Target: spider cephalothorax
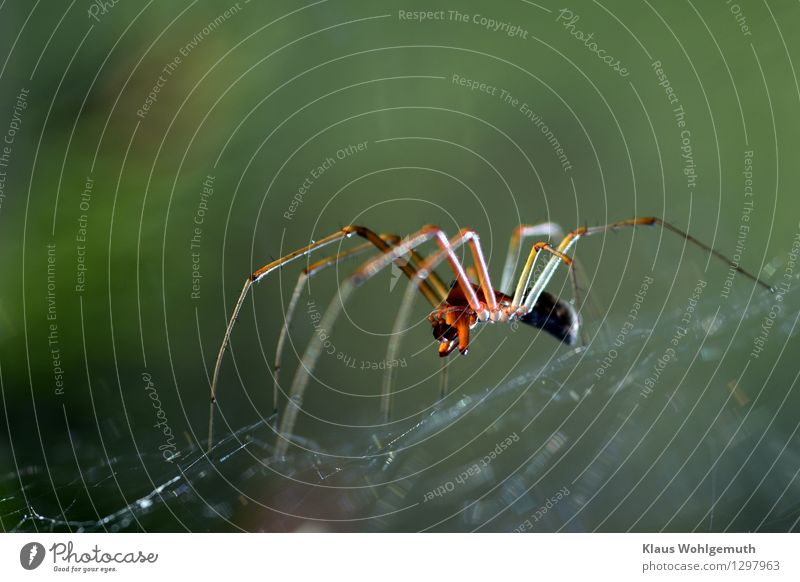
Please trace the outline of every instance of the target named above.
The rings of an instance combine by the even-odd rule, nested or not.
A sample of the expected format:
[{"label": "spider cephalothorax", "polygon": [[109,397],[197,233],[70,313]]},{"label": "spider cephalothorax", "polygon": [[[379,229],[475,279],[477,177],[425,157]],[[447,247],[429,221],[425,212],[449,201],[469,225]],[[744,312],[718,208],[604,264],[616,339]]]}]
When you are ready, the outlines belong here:
[{"label": "spider cephalothorax", "polygon": [[[510,296],[496,291],[497,317],[479,318],[477,312],[471,308],[460,287],[454,285],[443,304],[429,315],[434,337],[439,343],[438,352],[441,357],[449,356],[457,346],[462,356],[467,354],[470,341],[470,330],[482,322],[506,321],[512,319],[543,330],[568,345],[574,345],[578,339],[580,323],[579,315],[570,303],[559,299],[544,290],[533,307],[527,311],[512,308],[513,302]],[[485,307],[482,291],[478,285],[472,284],[480,303]]]},{"label": "spider cephalothorax", "polygon": [[468,307],[445,307],[433,313],[429,317],[433,327],[434,338],[440,342],[438,352],[441,357],[448,356],[457,346],[462,355],[466,355],[468,350],[470,329],[478,323],[477,315],[474,310]]}]

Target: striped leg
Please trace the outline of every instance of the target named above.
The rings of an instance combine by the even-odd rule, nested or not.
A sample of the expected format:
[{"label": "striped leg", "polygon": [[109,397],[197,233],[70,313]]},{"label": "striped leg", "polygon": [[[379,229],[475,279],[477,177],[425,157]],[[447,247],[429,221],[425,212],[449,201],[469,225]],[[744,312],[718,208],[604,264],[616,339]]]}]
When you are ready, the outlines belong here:
[{"label": "striped leg", "polygon": [[[278,412],[279,377],[281,366],[283,350],[290,325],[303,288],[307,284],[308,280],[327,268],[350,258],[354,258],[375,247],[369,242],[343,252],[325,258],[305,268],[300,274],[285,315],[284,322],[278,339],[273,370],[273,400],[274,412]],[[448,289],[435,272],[431,272],[428,281],[438,297],[437,305],[446,298]],[[401,240],[401,236],[389,234],[381,234],[380,238],[393,247]],[[418,265],[422,262],[422,258],[415,250],[410,251],[413,273],[416,274]]]},{"label": "striped leg", "polygon": [[[485,298],[490,297],[495,305],[488,309],[496,309],[496,297],[488,273],[477,233],[469,229],[463,229],[439,251],[431,256],[420,265],[418,275],[410,281],[405,293],[394,325],[387,352],[387,361],[394,361],[398,359],[399,348],[402,337],[402,331],[406,326],[414,296],[419,285],[424,284],[424,275],[434,269],[446,258],[452,255],[453,251],[467,243],[472,249],[474,267],[477,272],[477,277],[481,284],[487,284],[482,289]],[[381,396],[381,412],[385,421],[390,420],[392,407],[392,391],[396,369],[386,368]],[[470,330],[468,321],[462,319],[457,322],[459,326],[459,350],[465,354],[469,346]],[[447,373],[445,360],[442,360],[441,383],[440,393],[443,397],[447,392]],[[445,343],[440,348],[451,349]]]},{"label": "striped leg", "polygon": [[[773,291],[772,287],[752,274],[733,263],[729,258],[675,226],[657,217],[644,217],[624,220],[602,226],[578,228],[567,234],[555,250],[561,253],[567,253],[580,238],[630,227],[643,226],[659,226],[680,236],[689,242],[706,251],[727,264],[743,275],[769,290]],[[548,284],[560,262],[562,262],[560,258],[554,257],[547,264],[524,301],[524,305],[529,308],[535,303],[544,288]]]},{"label": "striped leg", "polygon": [[548,222],[534,225],[522,224],[515,228],[513,232],[510,240],[506,259],[499,289],[505,293],[510,295],[512,290],[511,285],[513,280],[517,262],[520,256],[522,242],[527,238],[535,237],[540,238],[546,237],[552,242],[556,240],[561,240],[564,236],[564,231],[558,224]]},{"label": "striped leg", "polygon": [[[515,228],[510,240],[500,288],[505,293],[510,295],[516,290],[510,287],[514,279],[515,267],[520,254],[521,246],[525,239],[536,237],[547,237],[551,245],[564,238],[564,231],[558,223],[549,222],[531,225],[522,224]],[[582,296],[578,278],[582,271],[577,260],[573,258],[573,263],[570,272],[570,279],[573,296],[573,302],[577,312],[582,310]],[[581,328],[583,343],[587,344],[587,338],[585,334],[585,330]]]},{"label": "striped leg", "polygon": [[[213,428],[214,414],[217,397],[217,386],[221,364],[230,341],[231,334],[237,320],[243,304],[253,284],[258,283],[272,272],[295,260],[333,243],[357,235],[367,240],[382,252],[387,253],[392,250],[392,246],[371,230],[361,226],[350,225],[321,239],[288,254],[260,268],[247,278],[235,305],[227,326],[215,363],[211,386],[208,431],[208,451],[213,445]],[[435,306],[440,302],[441,292],[436,290],[426,281],[420,286],[420,290],[429,302]],[[409,277],[415,276],[416,272],[410,265],[400,259],[406,253],[404,252],[393,256],[392,260],[397,261],[399,268]]]},{"label": "striped leg", "polygon": [[[463,231],[453,240],[457,243],[452,245],[442,230],[434,226],[427,226],[411,235],[383,254],[368,261],[342,283],[338,296],[332,300],[321,320],[319,328],[330,334],[344,305],[350,298],[354,291],[394,261],[427,242],[433,240],[439,245],[441,250],[435,255],[422,263],[413,278],[413,287],[422,290],[429,285],[427,281],[436,265],[446,258],[456,276],[456,280],[472,309],[480,314],[484,309],[467,277],[465,270],[455,253],[455,249],[465,243],[469,244],[472,249],[481,282],[494,300],[494,295],[477,235],[471,231]],[[321,353],[322,343],[316,335],[308,344],[291,386],[288,403],[282,416],[275,453],[276,459],[281,459],[286,453],[311,372],[315,367]],[[408,311],[407,302],[403,300],[404,310]]]}]

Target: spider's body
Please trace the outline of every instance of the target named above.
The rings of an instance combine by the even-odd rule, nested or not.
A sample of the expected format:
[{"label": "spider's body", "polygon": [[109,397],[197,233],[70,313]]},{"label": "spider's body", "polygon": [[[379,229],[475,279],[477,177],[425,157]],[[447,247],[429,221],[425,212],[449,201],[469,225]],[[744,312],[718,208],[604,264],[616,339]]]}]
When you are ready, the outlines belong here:
[{"label": "spider's body", "polygon": [[440,342],[438,350],[440,357],[447,357],[457,346],[462,356],[467,354],[470,338],[470,330],[480,323],[487,322],[506,322],[517,321],[542,329],[568,345],[573,345],[577,342],[580,322],[579,316],[571,304],[561,300],[549,293],[543,292],[533,307],[529,310],[523,306],[513,307],[513,297],[495,290],[495,302],[497,307],[493,312],[487,308],[483,291],[480,286],[473,283],[473,288],[483,310],[479,313],[472,309],[460,286],[453,285],[445,301],[428,316],[433,328],[433,337]]},{"label": "spider's body", "polygon": [[[516,321],[541,329],[570,346],[577,342],[581,320],[574,306],[544,290],[560,263],[570,267],[574,294],[577,290],[573,260],[568,254],[579,238],[629,227],[657,225],[680,236],[729,264],[733,269],[770,290],[769,286],[717,251],[656,216],[624,220],[601,226],[577,228],[565,235],[557,224],[520,225],[512,235],[500,285],[501,289],[512,289],[523,238],[537,236],[562,241],[553,246],[546,242],[536,242],[532,247],[511,295],[494,290],[477,232],[465,228],[450,239],[439,227],[429,225],[404,238],[389,234],[379,235],[364,226],[350,225],[264,266],[248,276],[230,319],[217,357],[211,385],[211,408],[209,418],[209,448],[213,441],[213,417],[220,366],[235,323],[249,289],[275,270],[322,247],[357,236],[368,241],[357,247],[348,249],[309,265],[302,271],[285,316],[285,322],[280,332],[273,371],[273,404],[277,413],[281,356],[292,316],[308,279],[326,268],[371,249],[379,250],[380,254],[364,263],[353,275],[343,281],[338,294],[323,315],[318,326],[326,334],[316,334],[305,350],[288,394],[289,400],[281,417],[276,457],[282,457],[290,443],[284,435],[292,434],[304,391],[322,352],[322,337],[331,331],[345,303],[363,283],[394,262],[410,280],[411,285],[400,307],[388,348],[386,361],[395,361],[414,290],[419,290],[434,310],[429,315],[440,356],[447,356],[457,348],[463,355],[468,352],[471,328],[482,322],[505,323]],[[393,386],[393,370],[387,366],[381,397],[381,408],[385,418],[389,419]],[[465,245],[470,249],[477,283],[471,282],[456,250]],[[434,271],[445,259],[455,275],[455,283],[449,289]],[[422,257],[416,249],[432,240],[440,249],[428,257]],[[550,258],[535,278],[533,266],[543,251]]]}]

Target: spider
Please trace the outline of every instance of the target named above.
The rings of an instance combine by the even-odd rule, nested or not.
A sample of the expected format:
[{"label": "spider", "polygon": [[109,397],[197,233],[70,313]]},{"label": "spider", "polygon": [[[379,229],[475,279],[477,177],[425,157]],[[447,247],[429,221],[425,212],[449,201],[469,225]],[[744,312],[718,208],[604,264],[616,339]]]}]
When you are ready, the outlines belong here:
[{"label": "spider", "polygon": [[[563,263],[569,268],[575,295],[577,291],[573,259],[567,254],[580,238],[630,227],[659,225],[725,262],[738,272],[772,292],[773,288],[719,252],[668,222],[656,217],[643,217],[618,221],[603,226],[581,227],[565,234],[555,222],[518,226],[512,234],[500,284],[508,293],[498,291],[493,287],[478,235],[473,229],[463,229],[450,240],[441,228],[429,225],[404,238],[390,234],[378,234],[366,227],[350,225],[268,264],[248,276],[231,315],[216,360],[211,385],[208,442],[209,452],[213,442],[213,424],[220,367],[243,303],[250,289],[273,271],[320,248],[356,235],[367,242],[311,264],[301,272],[290,301],[278,341],[273,372],[273,411],[278,412],[278,381],[283,349],[290,322],[306,281],[326,268],[375,248],[380,251],[379,255],[368,260],[341,284],[339,295],[322,316],[319,327],[329,333],[343,306],[356,288],[394,262],[411,282],[401,305],[390,341],[387,360],[392,360],[398,351],[400,334],[409,311],[414,292],[418,290],[433,307],[429,317],[440,358],[448,357],[457,348],[462,355],[468,354],[471,330],[478,324],[518,322],[541,329],[567,345],[578,343],[582,320],[573,305],[545,291],[558,266]],[[306,349],[291,385],[288,401],[280,418],[279,437],[275,452],[276,458],[282,457],[289,446],[288,436],[292,433],[307,382],[322,350],[322,342],[312,339]],[[522,242],[530,236],[561,240],[557,247],[545,242],[534,242],[514,289],[510,289]],[[390,412],[393,370],[387,369],[382,386],[381,407],[384,418],[388,420]],[[455,251],[466,244],[471,252],[477,283],[473,283]],[[433,269],[446,259],[455,276],[454,285],[447,287]],[[432,239],[440,249],[425,259],[415,249]],[[551,257],[531,285],[537,260],[543,253]]]}]

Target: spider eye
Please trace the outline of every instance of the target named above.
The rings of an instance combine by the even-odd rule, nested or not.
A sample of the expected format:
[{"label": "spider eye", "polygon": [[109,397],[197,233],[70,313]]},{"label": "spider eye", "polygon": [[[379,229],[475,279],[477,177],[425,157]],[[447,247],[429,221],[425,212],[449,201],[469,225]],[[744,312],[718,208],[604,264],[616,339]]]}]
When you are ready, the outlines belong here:
[{"label": "spider eye", "polygon": [[457,329],[443,322],[438,322],[433,324],[433,334],[434,338],[442,343],[447,343],[453,341],[457,338]]}]

